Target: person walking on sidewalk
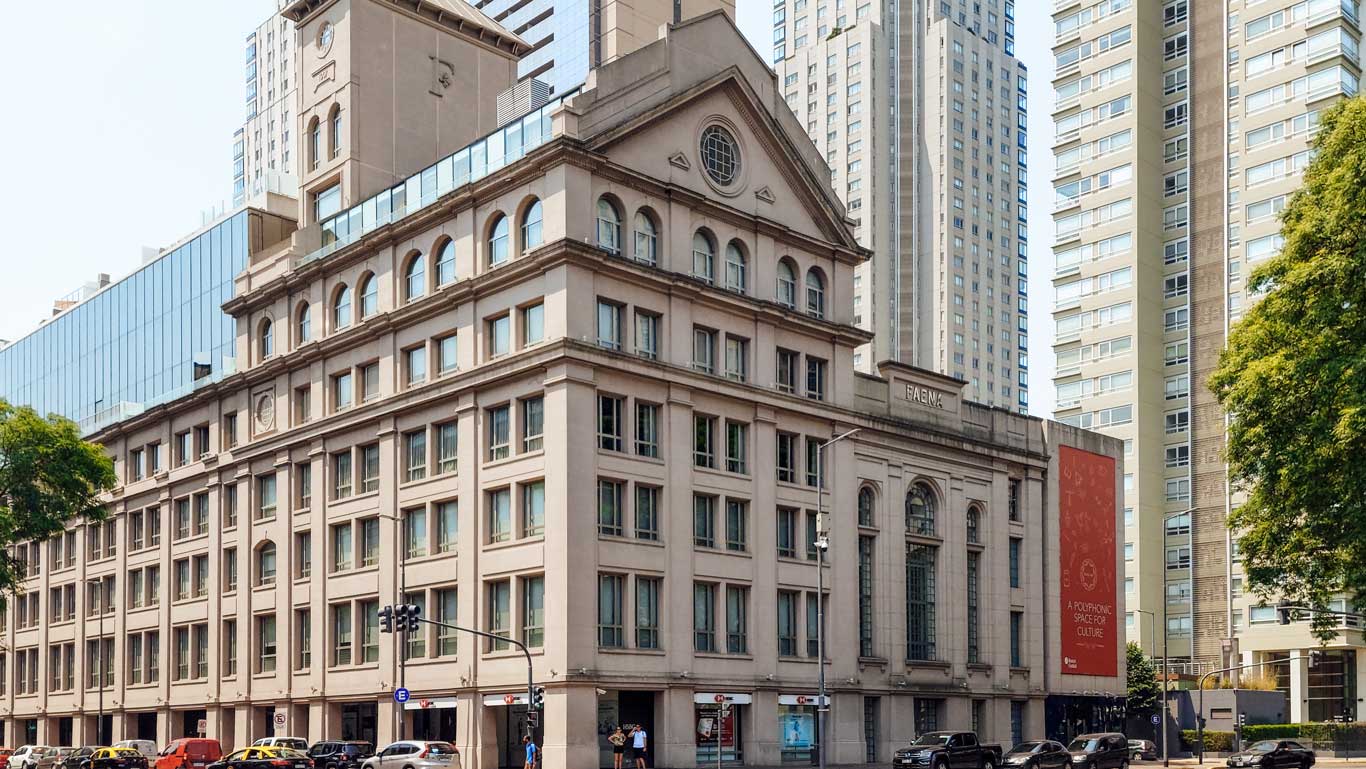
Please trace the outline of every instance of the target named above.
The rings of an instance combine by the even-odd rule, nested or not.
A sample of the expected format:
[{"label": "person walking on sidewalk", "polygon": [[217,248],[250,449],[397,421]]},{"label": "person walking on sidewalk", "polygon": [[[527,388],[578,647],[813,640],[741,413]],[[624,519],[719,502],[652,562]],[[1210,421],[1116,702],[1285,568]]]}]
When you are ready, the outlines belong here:
[{"label": "person walking on sidewalk", "polygon": [[536,769],[539,762],[539,750],[529,734],[523,737],[523,743],[525,747],[525,758],[524,769]]}]

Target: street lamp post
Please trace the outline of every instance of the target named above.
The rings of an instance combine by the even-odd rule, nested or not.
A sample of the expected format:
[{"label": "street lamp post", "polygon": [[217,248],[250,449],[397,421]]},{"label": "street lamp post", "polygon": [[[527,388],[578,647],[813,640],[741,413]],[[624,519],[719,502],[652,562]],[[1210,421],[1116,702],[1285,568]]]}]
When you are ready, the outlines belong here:
[{"label": "street lamp post", "polygon": [[[818,570],[817,610],[818,616],[817,639],[818,672],[817,737],[818,766],[822,769],[826,768],[826,715],[829,710],[825,679],[824,580],[824,569],[825,553],[829,546],[828,531],[818,531],[815,545]],[[826,448],[859,432],[859,428],[855,428],[820,444],[817,449],[818,474],[817,479],[817,521],[819,526],[823,516],[823,498],[826,474],[825,469],[824,452]]]},{"label": "street lamp post", "polygon": [[[380,513],[380,517],[396,522],[399,557],[398,562],[398,576],[399,582],[397,604],[407,604],[406,587],[406,554],[409,544],[406,523],[401,516]],[[399,688],[406,688],[406,663],[408,635],[394,633],[398,647]],[[397,711],[399,740],[406,739],[406,714],[401,704]]]}]

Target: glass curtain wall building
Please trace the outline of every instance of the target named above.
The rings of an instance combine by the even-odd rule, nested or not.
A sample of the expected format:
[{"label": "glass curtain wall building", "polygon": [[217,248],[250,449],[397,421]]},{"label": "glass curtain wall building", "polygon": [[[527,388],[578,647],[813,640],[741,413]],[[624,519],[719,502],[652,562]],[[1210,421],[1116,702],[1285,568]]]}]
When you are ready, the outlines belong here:
[{"label": "glass curtain wall building", "polygon": [[0,396],[12,403],[32,406],[41,413],[55,413],[77,421],[86,433],[192,390],[196,364],[208,367],[210,380],[233,370],[235,333],[232,319],[221,311],[221,304],[233,295],[233,279],[247,264],[250,211],[242,209],[166,251],[126,277],[57,316],[0,351]]}]

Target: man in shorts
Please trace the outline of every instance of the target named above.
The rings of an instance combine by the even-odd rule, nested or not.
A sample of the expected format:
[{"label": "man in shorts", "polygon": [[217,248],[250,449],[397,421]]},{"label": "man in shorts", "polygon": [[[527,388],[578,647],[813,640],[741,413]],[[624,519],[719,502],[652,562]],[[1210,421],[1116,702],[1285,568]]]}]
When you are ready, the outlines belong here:
[{"label": "man in shorts", "polygon": [[525,749],[525,758],[524,769],[536,769],[538,763],[539,751],[537,746],[529,734],[523,737],[523,742]]},{"label": "man in shorts", "polygon": [[634,726],[631,735],[631,742],[635,769],[646,769],[647,740],[648,736],[646,731],[640,724]]}]

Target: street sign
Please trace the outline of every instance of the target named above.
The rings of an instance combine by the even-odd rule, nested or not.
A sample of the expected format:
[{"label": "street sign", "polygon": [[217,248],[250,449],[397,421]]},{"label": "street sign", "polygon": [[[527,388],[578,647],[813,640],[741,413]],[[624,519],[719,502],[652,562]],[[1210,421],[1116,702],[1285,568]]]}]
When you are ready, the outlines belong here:
[{"label": "street sign", "polygon": [[405,703],[409,701],[410,697],[410,693],[408,689],[401,687],[394,690],[394,700],[398,703]]},{"label": "street sign", "polygon": [[276,711],[273,716],[273,720],[275,727],[280,728],[284,727],[286,724],[287,718],[285,713],[281,711]]},{"label": "street sign", "polygon": [[1159,715],[1155,714],[1151,716],[1151,722],[1153,725],[1157,725],[1160,723],[1160,719]]},{"label": "street sign", "polygon": [[197,731],[201,737],[205,736],[207,733],[207,728],[208,724],[207,719],[199,719],[197,723]]}]

